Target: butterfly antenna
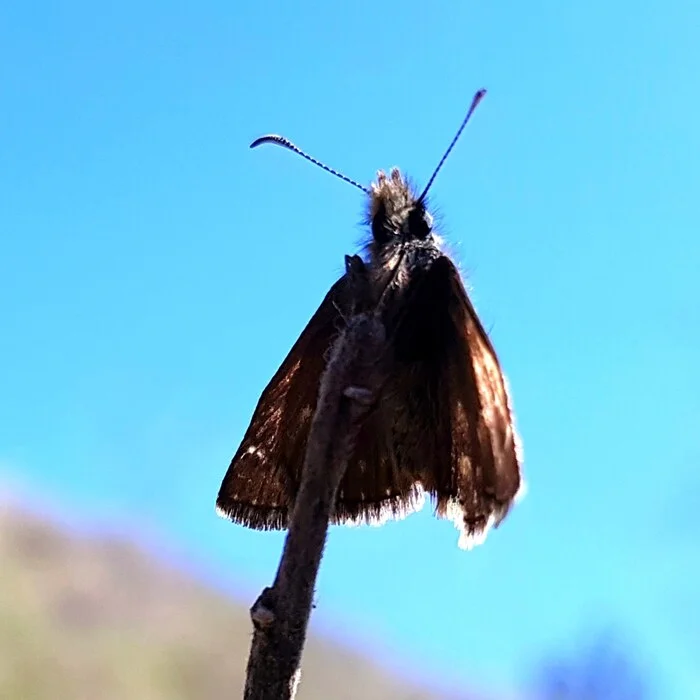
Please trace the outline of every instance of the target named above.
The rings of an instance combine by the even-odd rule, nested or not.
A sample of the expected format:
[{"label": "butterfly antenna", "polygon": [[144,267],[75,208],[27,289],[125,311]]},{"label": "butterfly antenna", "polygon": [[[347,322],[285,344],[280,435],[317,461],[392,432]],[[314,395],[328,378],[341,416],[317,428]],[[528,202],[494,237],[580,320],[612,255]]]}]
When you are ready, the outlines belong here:
[{"label": "butterfly antenna", "polygon": [[457,132],[433,173],[428,182],[418,201],[422,201],[426,195],[437,175],[460,136],[476,108],[486,94],[486,89],[481,89],[475,94],[470,107]]},{"label": "butterfly antenna", "polygon": [[265,143],[272,143],[288,149],[301,156],[312,163],[318,166],[327,172],[354,186],[367,194],[370,194],[370,190],[357,182],[317,160],[300,149],[290,141],[284,137],[274,134],[270,134],[258,138],[250,144],[250,148],[254,148]]}]

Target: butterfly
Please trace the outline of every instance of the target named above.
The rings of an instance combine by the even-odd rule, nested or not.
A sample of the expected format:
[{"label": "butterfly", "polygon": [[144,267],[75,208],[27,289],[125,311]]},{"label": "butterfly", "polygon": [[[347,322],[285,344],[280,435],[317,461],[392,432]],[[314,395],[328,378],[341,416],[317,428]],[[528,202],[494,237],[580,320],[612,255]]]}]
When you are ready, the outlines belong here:
[{"label": "butterfly", "polygon": [[[457,267],[443,250],[426,203],[426,193],[485,91],[478,92],[461,126],[423,192],[419,195],[398,169],[380,173],[368,189],[310,157],[285,138],[273,135],[256,140],[251,147],[270,142],[285,146],[359,188],[368,195],[367,224],[371,235],[363,256],[346,257],[346,272],[331,288],[263,392],[250,423],[222,481],[216,504],[219,514],[245,526],[259,530],[286,529],[300,483],[310,426],[316,407],[319,384],[330,348],[350,315],[370,309],[380,314],[386,330],[385,379],[359,432],[355,449],[339,487],[331,523],[378,524],[402,517],[421,508],[427,493],[433,500],[437,517],[451,519],[461,534],[459,547],[468,548],[483,541],[489,528],[501,522],[522,490],[520,441],[514,423],[507,383],[493,346],[468,295]],[[360,297],[352,278],[363,275],[367,293]]]}]

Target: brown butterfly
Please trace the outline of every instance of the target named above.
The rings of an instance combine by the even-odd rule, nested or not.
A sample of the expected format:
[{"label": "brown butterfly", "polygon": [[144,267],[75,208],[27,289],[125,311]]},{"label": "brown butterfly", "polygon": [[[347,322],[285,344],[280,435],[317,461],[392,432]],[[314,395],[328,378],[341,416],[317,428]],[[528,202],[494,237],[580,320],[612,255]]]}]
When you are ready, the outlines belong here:
[{"label": "brown butterfly", "polygon": [[[360,431],[355,451],[339,487],[332,523],[381,523],[390,518],[400,518],[422,507],[425,492],[432,496],[437,516],[451,519],[462,534],[459,546],[468,548],[482,541],[489,527],[501,523],[521,488],[520,451],[505,380],[494,349],[478,317],[453,261],[442,251],[425,203],[426,193],[485,91],[479,91],[453,140],[421,195],[417,196],[397,168],[388,177],[381,171],[369,190],[311,158],[281,136],[265,136],[251,144],[251,148],[267,141],[283,145],[369,194],[368,221],[371,233],[364,260],[358,256],[346,259],[347,272],[332,287],[260,397],[249,426],[223,480],[217,499],[218,513],[248,527],[265,530],[286,528],[299,485],[309,431],[328,351],[349,315],[370,308],[379,309],[388,335],[387,378]],[[352,276],[365,275],[370,298],[358,298]]]}]

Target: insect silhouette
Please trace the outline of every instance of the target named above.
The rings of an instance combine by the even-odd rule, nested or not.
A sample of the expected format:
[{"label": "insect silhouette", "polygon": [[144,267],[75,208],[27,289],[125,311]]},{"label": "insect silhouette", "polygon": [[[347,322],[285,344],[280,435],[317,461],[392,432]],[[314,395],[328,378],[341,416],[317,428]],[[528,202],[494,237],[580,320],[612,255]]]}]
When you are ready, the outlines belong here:
[{"label": "insect silhouette", "polygon": [[[495,351],[467,293],[455,264],[442,250],[425,200],[428,190],[485,92],[477,92],[464,120],[420,196],[396,168],[388,176],[381,171],[369,189],[312,158],[282,136],[261,136],[250,147],[276,142],[362,190],[369,196],[367,222],[371,234],[363,256],[346,257],[346,273],[334,284],[261,395],[250,424],[222,482],[216,503],[219,514],[247,527],[263,530],[286,528],[300,482],[309,431],[328,351],[350,314],[370,308],[380,313],[387,332],[386,378],[357,439],[356,448],[339,487],[332,522],[380,524],[391,518],[400,518],[422,507],[426,493],[433,499],[436,516],[451,519],[461,534],[459,546],[466,549],[483,541],[489,528],[501,523],[522,487],[520,449],[506,382]],[[352,278],[358,274],[366,277],[367,298],[359,298]]]}]

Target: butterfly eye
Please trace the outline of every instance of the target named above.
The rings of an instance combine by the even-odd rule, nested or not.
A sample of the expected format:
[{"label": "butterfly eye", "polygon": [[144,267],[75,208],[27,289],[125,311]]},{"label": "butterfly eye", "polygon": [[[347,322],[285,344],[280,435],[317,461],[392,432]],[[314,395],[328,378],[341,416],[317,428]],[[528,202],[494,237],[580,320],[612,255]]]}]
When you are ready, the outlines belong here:
[{"label": "butterfly eye", "polygon": [[420,206],[417,206],[409,212],[406,223],[406,232],[410,238],[424,239],[428,237],[432,230],[433,219],[431,215]]}]

